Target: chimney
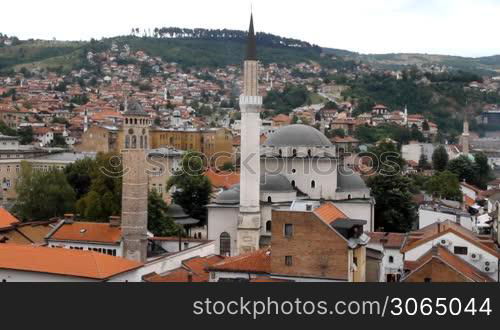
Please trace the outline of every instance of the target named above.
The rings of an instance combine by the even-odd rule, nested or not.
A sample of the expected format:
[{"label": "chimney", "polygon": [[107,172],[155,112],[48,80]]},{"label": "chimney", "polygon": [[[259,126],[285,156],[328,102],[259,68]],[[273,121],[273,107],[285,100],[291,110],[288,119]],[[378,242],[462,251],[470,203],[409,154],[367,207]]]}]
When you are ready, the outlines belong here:
[{"label": "chimney", "polygon": [[120,227],[121,225],[121,217],[119,216],[110,216],[109,219],[109,223],[111,227]]},{"label": "chimney", "polygon": [[75,220],[75,215],[73,214],[64,214],[64,220],[66,224],[73,224]]}]

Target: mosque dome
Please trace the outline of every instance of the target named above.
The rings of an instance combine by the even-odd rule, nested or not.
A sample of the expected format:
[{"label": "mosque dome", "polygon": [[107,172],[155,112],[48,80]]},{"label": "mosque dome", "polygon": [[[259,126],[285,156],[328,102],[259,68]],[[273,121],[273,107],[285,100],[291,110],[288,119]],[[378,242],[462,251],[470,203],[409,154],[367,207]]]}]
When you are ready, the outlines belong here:
[{"label": "mosque dome", "polygon": [[229,189],[224,191],[219,194],[216,199],[216,203],[219,204],[226,205],[230,205],[239,204],[240,200],[240,185],[236,185]]},{"label": "mosque dome", "polygon": [[294,191],[292,186],[288,179],[284,176],[280,174],[266,174],[261,176],[260,181],[260,188],[262,192],[285,192]]},{"label": "mosque dome", "polygon": [[291,125],[283,127],[276,131],[275,133],[271,134],[264,145],[270,147],[332,147],[332,144],[325,135],[313,127],[299,124],[300,125]]}]

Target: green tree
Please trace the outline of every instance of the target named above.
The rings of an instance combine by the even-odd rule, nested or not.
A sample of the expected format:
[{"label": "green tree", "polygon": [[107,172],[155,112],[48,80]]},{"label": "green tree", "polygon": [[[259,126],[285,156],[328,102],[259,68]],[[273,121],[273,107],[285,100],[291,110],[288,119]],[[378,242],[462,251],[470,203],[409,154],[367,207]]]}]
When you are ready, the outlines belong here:
[{"label": "green tree", "polygon": [[182,230],[181,226],[176,225],[171,218],[167,216],[168,206],[158,193],[151,191],[148,197],[148,230],[156,236],[159,237],[166,237],[178,235],[180,230]]},{"label": "green tree", "polygon": [[18,131],[18,133],[20,140],[19,140],[22,145],[26,145],[31,144],[34,140],[34,134],[33,130],[31,126],[27,126],[27,127],[20,128]]},{"label": "green tree", "polygon": [[359,155],[369,157],[372,161],[373,168],[380,174],[387,176],[390,176],[401,173],[401,172],[404,167],[405,162],[403,158],[396,145],[391,142],[382,141],[377,145],[373,146],[368,149],[368,153],[362,153]]},{"label": "green tree", "polygon": [[[122,174],[123,172],[119,156],[112,153],[107,154],[99,153],[96,158],[95,165],[91,167],[90,177],[91,181],[89,192],[78,201],[76,208],[78,213],[87,220],[103,221],[107,221],[110,216],[116,216],[120,214],[121,210],[121,202]],[[85,170],[85,166],[79,168]],[[81,171],[78,175],[82,175]]]},{"label": "green tree", "polygon": [[473,185],[476,184],[477,176],[474,162],[466,156],[461,156],[457,158],[452,160],[448,164],[447,169],[458,177],[460,181],[465,181],[468,183]]},{"label": "green tree", "polygon": [[61,148],[67,147],[67,144],[65,138],[60,134],[55,134],[53,139],[51,143],[50,142],[50,147],[63,147]]},{"label": "green tree", "polygon": [[377,228],[384,228],[385,231],[394,232],[400,232],[405,233],[412,230],[417,218],[416,207],[413,203],[412,198],[412,180],[399,174],[392,176],[377,175],[368,179],[368,184],[376,201],[375,210],[375,223]]},{"label": "green tree", "polygon": [[449,157],[447,152],[444,146],[438,146],[440,147],[436,148],[434,152],[432,157],[432,161],[433,169],[436,171],[442,171],[446,170],[449,161]]},{"label": "green tree", "polygon": [[76,193],[76,198],[80,199],[90,191],[90,187],[92,182],[91,175],[96,168],[97,164],[96,160],[89,158],[84,158],[86,159],[79,160],[67,166],[64,171],[68,182],[73,188]]},{"label": "green tree", "polygon": [[441,198],[445,199],[458,201],[462,201],[463,196],[460,187],[460,182],[457,176],[453,173],[449,171],[437,172],[434,176],[429,178],[425,186],[425,191],[429,194],[436,198]]},{"label": "green tree", "polygon": [[30,164],[26,162],[22,162],[20,175],[16,186],[16,190],[18,197],[14,207],[14,211],[18,217],[24,220],[46,220],[53,217],[63,216],[66,213],[74,211],[75,201],[75,193],[67,181],[63,172],[52,167],[46,172],[34,170]]},{"label": "green tree", "polygon": [[482,152],[474,154],[476,172],[477,174],[476,184],[479,188],[483,189],[487,189],[487,183],[493,179],[494,179],[494,175],[492,173],[492,169],[488,162],[488,157]]},{"label": "green tree", "polygon": [[208,178],[204,175],[205,169],[203,159],[203,155],[196,152],[190,151],[185,154],[182,160],[180,170],[176,171],[167,184],[167,189],[174,187],[176,190],[172,196],[175,203],[179,205],[192,217],[201,221],[205,221],[207,217],[207,212],[206,205],[209,203],[212,190],[211,184]]},{"label": "green tree", "polygon": [[428,161],[428,159],[426,155],[422,153],[422,154],[419,160],[418,167],[420,171],[428,170],[432,167],[431,166]]}]

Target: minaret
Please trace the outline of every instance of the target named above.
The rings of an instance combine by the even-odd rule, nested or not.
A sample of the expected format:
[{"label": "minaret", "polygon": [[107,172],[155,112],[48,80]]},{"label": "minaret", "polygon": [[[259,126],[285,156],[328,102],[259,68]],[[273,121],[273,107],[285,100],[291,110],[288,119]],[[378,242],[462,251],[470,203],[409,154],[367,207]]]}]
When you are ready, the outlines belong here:
[{"label": "minaret", "polygon": [[468,156],[470,152],[470,139],[469,124],[467,110],[465,110],[464,118],[464,122],[462,138],[462,151],[463,155]]},{"label": "minaret", "polygon": [[89,110],[85,109],[84,114],[84,133],[87,132],[88,128],[89,128],[88,125],[88,111]]},{"label": "minaret", "polygon": [[405,104],[404,117],[404,126],[408,126],[408,109],[406,105]]},{"label": "minaret", "polygon": [[134,261],[145,262],[147,258],[147,251],[148,187],[148,177],[146,171],[146,158],[149,147],[149,127],[151,124],[151,120],[140,104],[136,102],[131,102],[127,107],[124,117],[123,131],[125,138],[122,153],[123,174],[122,193],[122,214],[121,224],[123,244],[123,257]]},{"label": "minaret", "polygon": [[239,98],[241,113],[241,163],[240,188],[240,209],[237,242],[237,254],[241,254],[254,251],[259,249],[260,230],[261,226],[260,199],[260,113],[262,105],[262,98],[258,92],[258,64],[256,52],[256,39],[253,22],[253,14],[251,17],[247,43],[246,58],[244,62],[244,88],[243,93]]}]

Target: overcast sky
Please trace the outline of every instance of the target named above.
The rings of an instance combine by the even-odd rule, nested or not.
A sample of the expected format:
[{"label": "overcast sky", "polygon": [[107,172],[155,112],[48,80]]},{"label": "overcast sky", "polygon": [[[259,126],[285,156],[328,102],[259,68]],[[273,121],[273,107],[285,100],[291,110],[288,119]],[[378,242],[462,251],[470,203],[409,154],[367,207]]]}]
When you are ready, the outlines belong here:
[{"label": "overcast sky", "polygon": [[500,0],[277,0],[90,0],[80,1],[70,0],[18,0],[3,2],[0,23],[0,32],[18,36],[22,39],[33,38],[68,40],[82,40],[128,34],[132,27],[149,28],[168,26],[214,28],[247,29],[251,1],[254,9],[256,30],[299,39],[327,47],[345,49],[365,53],[376,53],[407,52],[459,55],[464,56],[483,56],[500,54]]}]

